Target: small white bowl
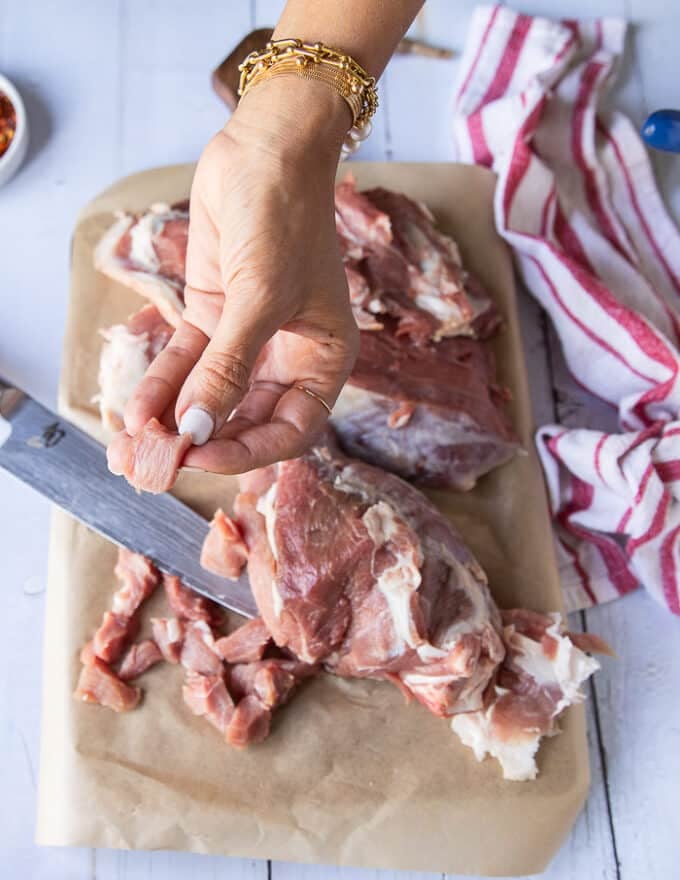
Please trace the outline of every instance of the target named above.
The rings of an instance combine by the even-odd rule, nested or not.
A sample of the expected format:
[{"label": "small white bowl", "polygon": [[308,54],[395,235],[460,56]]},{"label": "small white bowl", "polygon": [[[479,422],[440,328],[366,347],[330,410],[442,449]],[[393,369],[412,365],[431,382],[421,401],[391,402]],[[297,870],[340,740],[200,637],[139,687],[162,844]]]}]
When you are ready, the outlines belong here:
[{"label": "small white bowl", "polygon": [[16,130],[8,149],[0,158],[0,186],[7,182],[15,173],[23,162],[27,152],[29,138],[28,123],[25,107],[22,98],[14,85],[5,77],[0,74],[0,89],[9,99],[16,111]]}]

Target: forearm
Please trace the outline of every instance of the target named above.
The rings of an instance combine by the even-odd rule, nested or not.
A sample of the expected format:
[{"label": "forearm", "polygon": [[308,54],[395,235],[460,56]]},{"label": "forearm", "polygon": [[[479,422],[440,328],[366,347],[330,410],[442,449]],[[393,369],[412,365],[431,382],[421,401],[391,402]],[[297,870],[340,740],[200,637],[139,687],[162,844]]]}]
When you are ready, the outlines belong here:
[{"label": "forearm", "polygon": [[320,41],[333,48],[349,54],[373,76],[379,77],[398,44],[423,4],[423,0],[288,0],[274,33],[274,39],[298,38],[308,42]]}]

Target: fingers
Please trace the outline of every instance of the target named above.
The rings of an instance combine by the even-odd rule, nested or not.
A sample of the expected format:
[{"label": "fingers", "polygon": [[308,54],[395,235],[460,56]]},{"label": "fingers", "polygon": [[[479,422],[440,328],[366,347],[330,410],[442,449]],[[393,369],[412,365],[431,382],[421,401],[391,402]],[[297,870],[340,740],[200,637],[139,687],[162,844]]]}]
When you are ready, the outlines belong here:
[{"label": "fingers", "polygon": [[208,337],[199,329],[186,322],[182,321],[166,347],[159,354],[152,363],[126,405],[124,415],[125,426],[128,433],[134,436],[153,416],[165,422],[164,415],[175,402],[185,380],[201,356],[208,342]]},{"label": "fingers", "polygon": [[178,397],[175,414],[180,433],[192,431],[196,446],[206,441],[215,431],[220,429],[247,391],[251,372],[261,349],[276,329],[276,319],[271,315],[258,313],[257,308],[230,307],[224,311],[212,339],[205,347],[198,361],[186,377]]},{"label": "fingers", "polygon": [[[254,425],[248,416],[252,414],[256,417],[265,412],[267,404],[271,404],[271,391],[263,395],[260,401],[261,410],[256,404],[250,409],[247,403],[249,395],[217,437],[201,448],[191,447],[183,462],[188,466],[223,474],[239,474],[302,454],[327,421],[328,412],[321,402],[298,388],[293,387],[283,393],[274,408],[269,422]],[[331,406],[342,387],[336,383],[326,383],[309,380],[303,384]]]}]

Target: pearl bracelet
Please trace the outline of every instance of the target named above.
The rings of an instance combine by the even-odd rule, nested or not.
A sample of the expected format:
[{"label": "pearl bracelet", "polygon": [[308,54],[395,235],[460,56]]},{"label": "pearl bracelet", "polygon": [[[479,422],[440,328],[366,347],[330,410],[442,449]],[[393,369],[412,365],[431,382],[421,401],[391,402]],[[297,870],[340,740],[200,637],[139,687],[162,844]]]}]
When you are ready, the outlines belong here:
[{"label": "pearl bracelet", "polygon": [[321,43],[308,44],[296,39],[286,39],[268,42],[264,50],[250,53],[239,66],[240,78],[238,94],[242,96],[259,83],[274,76],[290,74],[326,82],[346,101],[352,114],[352,125],[343,143],[342,150],[343,157],[355,152],[363,141],[369,136],[372,127],[370,120],[378,107],[378,98],[375,86],[375,78],[370,76],[353,58],[328,47]]}]

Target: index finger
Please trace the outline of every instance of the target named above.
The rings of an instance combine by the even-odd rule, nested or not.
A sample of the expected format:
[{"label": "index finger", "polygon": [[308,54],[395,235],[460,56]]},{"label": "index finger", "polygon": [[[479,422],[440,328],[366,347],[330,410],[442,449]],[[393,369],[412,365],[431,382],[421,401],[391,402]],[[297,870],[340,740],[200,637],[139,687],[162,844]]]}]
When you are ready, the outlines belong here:
[{"label": "index finger", "polygon": [[124,413],[125,428],[130,435],[135,435],[153,416],[161,420],[162,416],[175,401],[186,378],[199,359],[208,342],[208,338],[202,331],[183,320],[166,346],[153,361],[127,403]]}]

